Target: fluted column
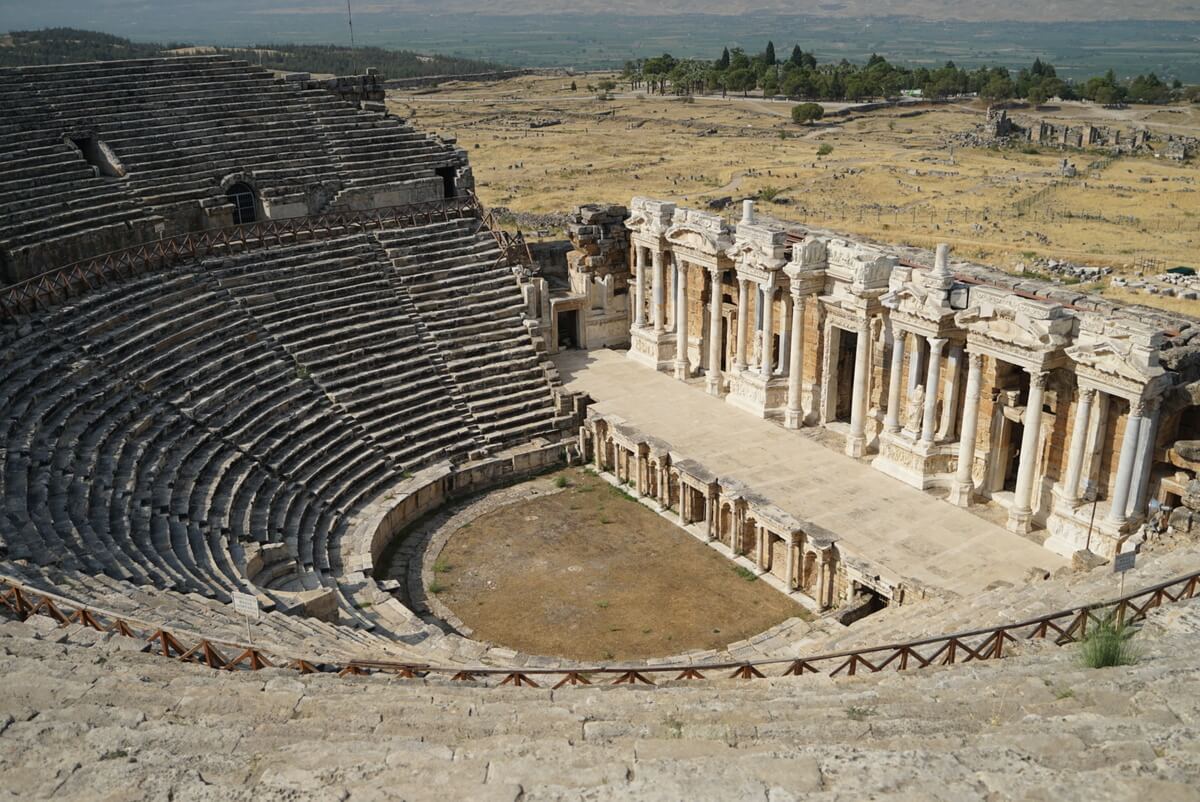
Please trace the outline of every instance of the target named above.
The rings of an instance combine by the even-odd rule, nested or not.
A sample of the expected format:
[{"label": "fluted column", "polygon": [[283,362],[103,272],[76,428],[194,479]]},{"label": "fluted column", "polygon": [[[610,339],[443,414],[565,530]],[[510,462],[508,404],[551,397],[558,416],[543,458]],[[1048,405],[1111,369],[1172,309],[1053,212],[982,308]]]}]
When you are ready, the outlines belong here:
[{"label": "fluted column", "polygon": [[689,371],[688,350],[688,324],[687,287],[688,267],[686,262],[680,260],[677,265],[676,278],[675,320],[676,340],[676,356],[674,364],[674,374],[677,379],[684,380],[688,378]]},{"label": "fluted column", "polygon": [[801,389],[803,366],[803,332],[805,320],[805,298],[794,288],[791,293],[792,305],[789,357],[787,403],[785,414],[785,427],[790,428],[801,428],[804,418],[801,401]]},{"label": "fluted column", "polygon": [[661,335],[665,330],[665,278],[662,252],[658,250],[652,250],[653,285],[653,298],[652,307],[655,333]]},{"label": "fluted column", "polygon": [[738,283],[739,287],[738,302],[737,340],[736,345],[735,363],[738,371],[743,371],[747,368],[746,352],[747,344],[748,322],[749,279],[738,277]]},{"label": "fluted column", "polygon": [[1147,501],[1158,419],[1159,399],[1152,399],[1146,402],[1146,409],[1140,429],[1127,515],[1136,519],[1144,511]]},{"label": "fluted column", "polygon": [[979,406],[982,381],[982,355],[970,353],[965,400],[959,445],[958,462],[954,483],[951,488],[949,500],[958,506],[967,507],[972,503],[974,488],[972,474],[975,453]]},{"label": "fluted column", "polygon": [[644,299],[646,286],[645,279],[645,247],[635,244],[636,284],[635,307],[635,315],[634,326],[642,329],[645,325],[645,318]]},{"label": "fluted column", "polygon": [[859,323],[856,334],[856,344],[852,391],[851,408],[850,433],[846,446],[846,453],[853,457],[861,457],[865,451],[865,425],[869,372],[870,318],[865,316]]},{"label": "fluted column", "polygon": [[1097,391],[1092,388],[1079,387],[1074,424],[1072,430],[1066,478],[1062,493],[1066,501],[1073,504],[1080,500],[1080,483],[1083,466],[1092,405]]},{"label": "fluted column", "polygon": [[1027,532],[1031,526],[1033,485],[1040,452],[1040,431],[1044,391],[1047,377],[1045,373],[1028,370],[1030,374],[1030,388],[1023,421],[1023,432],[1013,505],[1009,517],[1009,528]]},{"label": "fluted column", "polygon": [[721,330],[722,311],[721,290],[721,271],[715,267],[710,269],[710,303],[708,355],[708,369],[706,377],[706,388],[708,393],[715,396],[720,396],[721,390],[721,351],[722,347]]},{"label": "fluted column", "polygon": [[885,430],[892,433],[900,432],[900,415],[902,376],[905,347],[906,333],[893,327],[893,334],[892,351],[889,375],[889,384],[885,425]]},{"label": "fluted column", "polygon": [[770,379],[773,368],[773,301],[774,287],[769,285],[763,289],[763,303],[761,349],[760,375],[765,379]]},{"label": "fluted column", "polygon": [[1127,509],[1133,477],[1144,412],[1144,402],[1139,400],[1131,405],[1126,421],[1119,458],[1119,464],[1108,517],[1108,521],[1119,526],[1127,522]]},{"label": "fluted column", "polygon": [[948,340],[942,338],[930,338],[928,341],[930,346],[929,363],[927,368],[921,438],[928,443],[933,443],[936,436],[937,419],[936,415],[939,390],[939,384],[941,361],[941,352]]}]

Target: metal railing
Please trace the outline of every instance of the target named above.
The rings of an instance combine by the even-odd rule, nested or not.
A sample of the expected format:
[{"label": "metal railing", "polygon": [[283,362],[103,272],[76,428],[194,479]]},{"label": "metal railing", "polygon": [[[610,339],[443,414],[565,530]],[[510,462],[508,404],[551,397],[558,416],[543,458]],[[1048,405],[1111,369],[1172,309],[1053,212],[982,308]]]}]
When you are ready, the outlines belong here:
[{"label": "metal railing", "polygon": [[1010,645],[1025,641],[1048,639],[1059,645],[1075,642],[1086,635],[1088,628],[1110,618],[1123,626],[1140,621],[1152,610],[1165,604],[1195,597],[1200,586],[1200,570],[1115,598],[1007,624],[922,639],[792,658],[663,665],[578,665],[554,667],[438,666],[415,662],[355,659],[333,664],[317,664],[302,657],[271,658],[272,650],[202,636],[189,645],[165,628],[76,603],[65,598],[0,575],[0,607],[22,621],[36,614],[52,617],[62,626],[77,624],[99,631],[145,640],[155,654],[223,670],[254,669],[276,666],[287,667],[302,673],[332,672],[342,676],[360,676],[380,672],[408,678],[439,676],[493,686],[537,687],[557,677],[556,689],[567,685],[630,684],[658,685],[654,678],[679,681],[721,677],[745,679],[823,674],[833,677],[888,670],[903,671],[933,666],[1004,658]]},{"label": "metal railing", "polygon": [[387,229],[471,217],[484,218],[483,209],[472,194],[453,198],[358,211],[341,212],[260,222],[226,228],[205,230],[168,237],[84,259],[0,289],[0,317],[11,319],[65,300],[114,280],[123,280],[156,269],[163,269],[189,260],[262,248],[330,238],[362,231]]}]

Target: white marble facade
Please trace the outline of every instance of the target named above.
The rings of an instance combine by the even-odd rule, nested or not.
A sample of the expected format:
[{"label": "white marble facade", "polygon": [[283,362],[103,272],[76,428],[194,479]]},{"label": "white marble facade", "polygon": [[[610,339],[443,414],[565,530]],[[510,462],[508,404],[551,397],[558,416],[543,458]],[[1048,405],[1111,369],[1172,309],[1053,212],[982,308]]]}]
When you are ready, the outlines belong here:
[{"label": "white marble facade", "polygon": [[1045,530],[1045,546],[1065,555],[1084,548],[1110,558],[1144,519],[1154,483],[1159,399],[1171,382],[1157,360],[1163,333],[1132,315],[1106,315],[1015,292],[953,271],[947,246],[939,246],[933,267],[906,262],[883,247],[762,223],[747,200],[739,223],[727,226],[719,216],[634,197],[629,222],[637,280],[629,357],[785,427],[821,426],[843,435],[848,456],[869,459],[880,471],[916,487],[946,494],[950,503],[965,506],[986,498],[1005,508],[1011,531]]}]

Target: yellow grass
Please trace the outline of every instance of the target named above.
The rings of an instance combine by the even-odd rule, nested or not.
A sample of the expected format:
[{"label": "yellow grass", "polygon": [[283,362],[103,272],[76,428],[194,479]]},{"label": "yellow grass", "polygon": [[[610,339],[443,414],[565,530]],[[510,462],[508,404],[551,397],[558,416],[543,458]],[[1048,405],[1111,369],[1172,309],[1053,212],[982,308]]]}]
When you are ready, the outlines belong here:
[{"label": "yellow grass", "polygon": [[[1039,154],[947,146],[953,133],[969,130],[982,120],[981,108],[966,106],[927,107],[919,115],[887,109],[844,122],[835,118],[808,128],[789,123],[790,104],[757,100],[697,98],[693,103],[620,90],[614,99],[601,101],[583,87],[593,77],[578,77],[579,91],[569,91],[570,77],[528,77],[492,84],[458,84],[424,95],[393,94],[392,109],[423,128],[454,136],[469,151],[481,200],[520,212],[564,212],[585,201],[626,203],[637,193],[699,206],[718,196],[744,197],[772,187],[791,204],[762,204],[763,211],[779,217],[898,243],[929,246],[938,241],[951,242],[962,256],[1010,268],[1034,255],[1110,266],[1129,274],[1138,260],[1157,259],[1165,266],[1196,263],[1200,245],[1200,167],[1146,157],[1123,157],[1094,172],[1087,167],[1103,153],[1045,151]],[[1157,115],[1175,131],[1200,129],[1194,109],[1147,112],[1138,118],[1153,125]],[[1018,217],[1017,203],[1056,183],[1049,195]],[[1076,180],[1061,179],[1058,168],[1064,155],[1080,170]],[[541,118],[562,119],[561,125],[531,130],[527,122]],[[1087,110],[1072,106],[1062,114],[1077,118]],[[815,154],[823,142],[834,150],[822,159]],[[1136,300],[1159,305],[1160,299],[1142,294]]]}]

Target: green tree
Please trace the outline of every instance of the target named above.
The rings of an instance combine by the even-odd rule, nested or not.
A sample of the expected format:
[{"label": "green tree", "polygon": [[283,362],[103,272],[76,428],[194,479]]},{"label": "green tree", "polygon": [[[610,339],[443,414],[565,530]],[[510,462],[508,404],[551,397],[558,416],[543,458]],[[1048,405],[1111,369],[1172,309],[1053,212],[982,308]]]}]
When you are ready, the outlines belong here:
[{"label": "green tree", "polygon": [[794,106],[791,111],[791,117],[793,122],[797,124],[808,124],[823,118],[824,114],[823,106],[817,103],[807,102]]},{"label": "green tree", "polygon": [[769,66],[774,66],[776,63],[776,56],[775,47],[772,41],[769,40],[766,46],[766,49],[763,58],[764,63]]}]

